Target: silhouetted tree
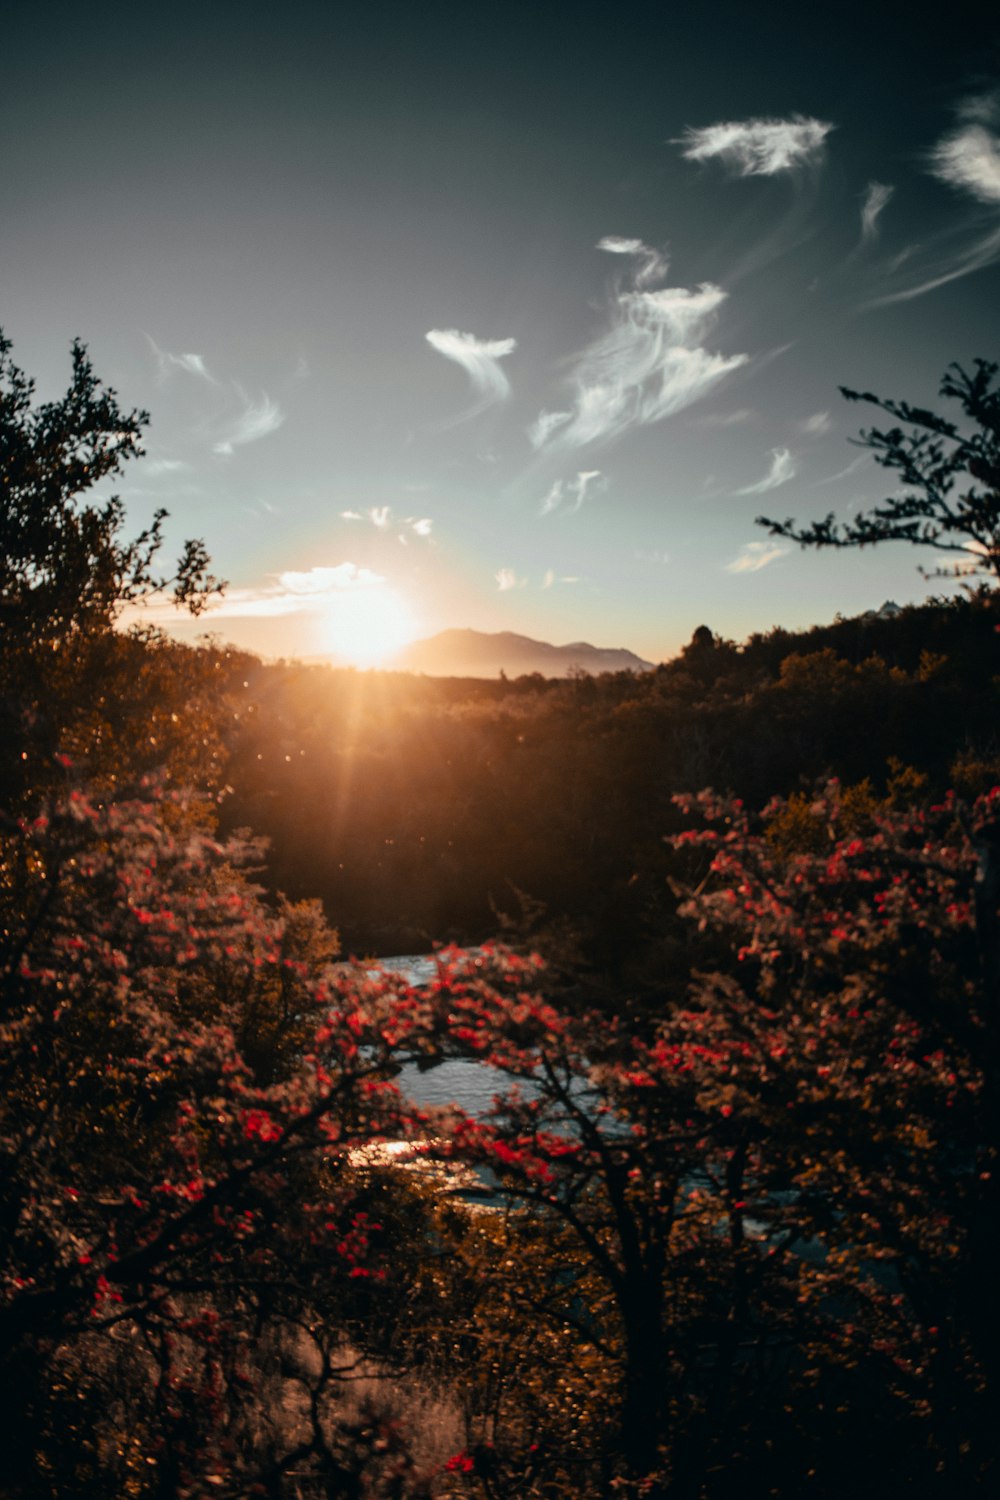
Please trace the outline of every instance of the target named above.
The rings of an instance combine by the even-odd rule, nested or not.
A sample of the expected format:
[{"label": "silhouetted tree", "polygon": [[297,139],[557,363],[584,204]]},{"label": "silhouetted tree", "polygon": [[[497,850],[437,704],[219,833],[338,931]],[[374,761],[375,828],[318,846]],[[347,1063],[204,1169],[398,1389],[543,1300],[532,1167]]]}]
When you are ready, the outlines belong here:
[{"label": "silhouetted tree", "polygon": [[101,386],[81,341],[72,343],[72,382],[62,399],[32,407],[34,385],[10,359],[11,343],[0,333],[0,607],[5,629],[14,628],[22,638],[58,641],[75,631],[110,625],[126,603],[170,587],[177,602],[197,613],[220,584],[208,574],[208,558],[202,542],[188,540],[172,577],[154,571],[166,512],[157,509],[151,524],[130,542],[121,539],[125,508],[116,496],[96,506],[80,499],[103,479],[120,473],[126,460],[142,455],[141,435],[149,420],[147,412],[120,408],[115,390]]},{"label": "silhouetted tree", "polygon": [[[802,527],[793,520],[756,519],[773,534],[795,540],[804,546],[827,547],[865,546],[898,539],[962,555],[964,561],[945,571],[960,576],[991,575],[1000,582],[1000,390],[993,388],[999,365],[977,358],[973,375],[953,363],[942,378],[940,395],[957,402],[974,430],[964,433],[956,423],[932,411],[840,387],[845,399],[866,401],[911,427],[861,431],[861,445],[873,451],[880,466],[900,473],[905,489],[848,522],[838,523],[832,513],[824,519]],[[964,475],[971,483],[955,492]]]},{"label": "silhouetted tree", "polygon": [[209,559],[201,541],[187,541],[173,571],[158,568],[165,511],[157,509],[149,525],[130,541],[123,538],[125,511],[119,497],[93,501],[87,496],[103,481],[119,474],[127,460],[142,455],[141,436],[149,418],[143,410],[124,411],[114,390],[101,385],[79,340],[72,345],[72,378],[65,395],[55,401],[34,405],[34,383],[12,362],[10,341],[0,332],[0,743],[0,793],[5,799],[32,785],[35,767],[58,751],[67,726],[88,712],[113,670],[106,646],[125,605],[164,591],[196,615],[221,585],[208,571]]}]

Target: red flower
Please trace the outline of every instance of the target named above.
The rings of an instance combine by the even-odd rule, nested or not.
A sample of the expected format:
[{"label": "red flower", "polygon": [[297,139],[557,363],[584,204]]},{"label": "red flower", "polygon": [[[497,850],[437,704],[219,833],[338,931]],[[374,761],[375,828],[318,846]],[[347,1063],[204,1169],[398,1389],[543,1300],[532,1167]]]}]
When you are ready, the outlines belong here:
[{"label": "red flower", "polygon": [[243,1120],[244,1135],[248,1139],[258,1138],[263,1142],[270,1142],[279,1139],[282,1133],[281,1127],[265,1111],[254,1109],[246,1111]]}]

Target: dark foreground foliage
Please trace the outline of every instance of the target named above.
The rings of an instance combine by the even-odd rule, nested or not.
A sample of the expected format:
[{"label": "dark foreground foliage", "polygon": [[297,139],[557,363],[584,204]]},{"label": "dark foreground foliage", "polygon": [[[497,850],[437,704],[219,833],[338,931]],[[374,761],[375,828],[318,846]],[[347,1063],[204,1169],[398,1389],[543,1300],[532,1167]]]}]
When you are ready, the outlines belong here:
[{"label": "dark foreground foliage", "polygon": [[[997,1481],[995,1248],[1000,1219],[1000,811],[993,596],[733,646],[702,630],[678,660],[639,680],[430,685],[269,668],[218,647],[192,652],[111,628],[136,576],[123,571],[99,612],[37,637],[3,636],[3,802],[0,811],[0,1401],[7,1429],[0,1475],[3,1500],[98,1496],[556,1500],[841,1497],[845,1488],[934,1500],[993,1492]],[[480,933],[503,898],[552,962],[521,944],[442,954],[430,985],[344,963],[316,895],[389,942],[431,920]],[[418,1110],[400,1087],[402,1067],[492,1066],[498,1094],[490,1111]],[[128,435],[127,417],[87,376],[77,399],[45,418]],[[11,475],[38,425],[16,380],[3,432]],[[275,835],[269,863],[250,837],[218,828],[221,809]],[[121,559],[119,513],[107,513],[102,556]],[[709,779],[732,790],[677,798]]]},{"label": "dark foreground foliage", "polygon": [[[392,1494],[599,1495],[616,1479],[652,1495],[837,1494],[863,1441],[868,1480],[928,1497],[972,1492],[994,1472],[995,1297],[997,996],[978,974],[970,829],[995,830],[996,801],[898,810],[831,785],[810,800],[775,801],[761,823],[727,800],[698,799],[703,825],[673,840],[698,885],[682,916],[715,932],[726,965],[692,979],[687,999],[635,1033],[595,1012],[569,1015],[546,1002],[542,962],[491,948],[472,961],[444,958],[430,987],[331,965],[315,912],[272,918],[221,847],[186,826],[181,805],[156,791],[98,807],[78,788],[5,837],[2,1059],[3,1403],[15,1420],[3,1480],[10,1496],[134,1493]],[[387,1415],[406,1416],[400,1382],[417,1376],[479,1457],[468,1470],[439,1449],[422,1468],[410,1449],[426,1432],[362,1442],[344,1382],[366,1373]],[[493,1065],[511,1084],[485,1117],[417,1112],[392,1083],[400,1063],[462,1057]],[[486,1187],[450,1175],[460,1163],[487,1174]],[[402,1157],[377,1149],[384,1140],[410,1144]]]}]

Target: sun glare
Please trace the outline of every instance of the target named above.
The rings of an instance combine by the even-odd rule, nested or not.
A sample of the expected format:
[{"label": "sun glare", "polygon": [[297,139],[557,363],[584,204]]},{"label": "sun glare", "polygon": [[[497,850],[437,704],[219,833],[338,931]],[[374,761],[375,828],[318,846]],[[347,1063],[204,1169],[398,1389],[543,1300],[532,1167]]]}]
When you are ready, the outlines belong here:
[{"label": "sun glare", "polygon": [[331,604],[324,631],[328,648],[344,661],[357,666],[373,666],[385,660],[414,638],[415,623],[407,605],[397,593],[387,588],[363,588],[341,594]]}]

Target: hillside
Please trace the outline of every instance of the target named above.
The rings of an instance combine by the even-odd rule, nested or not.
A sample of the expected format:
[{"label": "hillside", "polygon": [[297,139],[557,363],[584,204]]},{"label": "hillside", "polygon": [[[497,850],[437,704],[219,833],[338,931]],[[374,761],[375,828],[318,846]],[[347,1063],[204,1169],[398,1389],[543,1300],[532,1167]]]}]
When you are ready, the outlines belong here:
[{"label": "hillside", "polygon": [[539,674],[548,678],[562,678],[580,672],[596,675],[610,672],[651,670],[653,664],[624,648],[601,648],[582,641],[559,646],[510,632],[485,633],[469,629],[449,629],[429,638],[412,643],[385,665],[390,669],[439,676],[495,678],[502,673],[509,677]]},{"label": "hillside", "polygon": [[[940,790],[952,784],[979,791],[998,778],[996,675],[1000,669],[997,601],[987,596],[843,620],[799,634],[778,629],[736,645],[702,627],[676,658],[653,669],[569,678],[536,675],[450,678],[233,661],[239,703],[230,724],[224,826],[252,828],[270,839],[266,880],[296,896],[319,896],[353,952],[417,952],[435,938],[479,939],[498,929],[498,912],[518,912],[523,895],[571,923],[604,973],[660,944],[669,904],[662,839],[676,824],[673,795],[708,785],[735,793],[755,807],[830,774],[883,791],[899,762]],[[656,963],[653,983],[664,983],[664,969]]]}]

